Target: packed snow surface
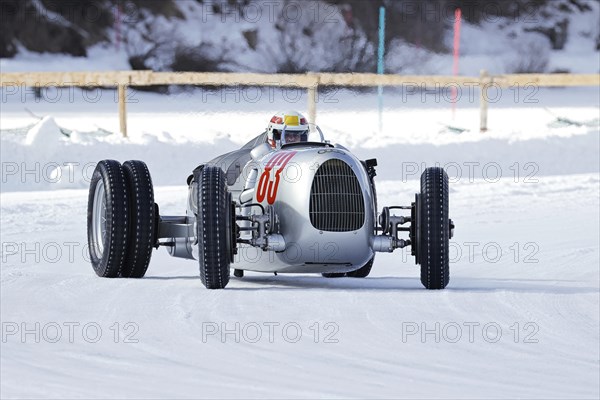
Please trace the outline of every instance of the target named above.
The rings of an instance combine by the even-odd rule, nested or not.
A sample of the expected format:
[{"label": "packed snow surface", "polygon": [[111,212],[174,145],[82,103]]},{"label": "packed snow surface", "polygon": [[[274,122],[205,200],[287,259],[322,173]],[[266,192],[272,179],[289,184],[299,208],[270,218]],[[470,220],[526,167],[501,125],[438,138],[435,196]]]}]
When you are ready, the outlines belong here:
[{"label": "packed snow surface", "polygon": [[[1,115],[2,192],[0,196],[2,256],[0,304],[2,326],[0,394],[2,398],[236,398],[598,398],[600,394],[600,279],[598,91],[589,89],[540,90],[538,104],[526,105],[506,100],[490,108],[490,132],[479,134],[477,104],[459,103],[453,120],[448,104],[416,100],[400,102],[401,93],[387,93],[383,132],[379,134],[375,95],[341,92],[338,103],[319,104],[318,122],[332,141],[343,143],[362,158],[378,157],[379,206],[409,204],[419,189],[418,177],[424,166],[444,164],[451,178],[450,215],[457,225],[451,248],[451,281],[443,292],[422,289],[418,269],[408,251],[377,255],[372,274],[366,279],[326,279],[321,276],[247,273],[243,279],[232,278],[226,290],[208,291],[200,284],[197,261],[170,258],[164,249],[155,250],[145,279],[98,279],[89,264],[86,246],[87,184],[96,161],[105,158],[146,160],[154,179],[156,200],[165,215],[178,215],[185,210],[187,176],[196,165],[243,143],[263,129],[277,109],[302,108],[305,103],[202,101],[199,92],[166,97],[138,92],[139,103],[129,104],[129,140],[108,132],[117,132],[116,103],[108,100],[92,103],[3,100]],[[555,115],[586,124],[554,125]],[[459,135],[449,125],[470,129]],[[30,117],[25,106],[42,119]]]}]

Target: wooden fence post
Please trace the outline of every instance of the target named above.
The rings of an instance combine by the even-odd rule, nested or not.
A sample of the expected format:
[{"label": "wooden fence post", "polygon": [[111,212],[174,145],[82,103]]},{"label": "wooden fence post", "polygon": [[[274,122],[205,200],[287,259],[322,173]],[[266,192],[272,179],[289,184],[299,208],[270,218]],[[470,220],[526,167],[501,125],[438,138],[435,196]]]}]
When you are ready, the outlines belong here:
[{"label": "wooden fence post", "polygon": [[127,86],[123,84],[119,84],[118,87],[119,114],[120,130],[123,136],[123,137],[127,138],[127,133],[126,110],[126,90]]},{"label": "wooden fence post", "polygon": [[443,85],[470,84],[479,79],[480,91],[480,132],[488,131],[488,92],[492,83],[496,88],[532,84],[541,87],[549,87],[600,86],[600,74],[524,74],[490,75],[485,70],[481,70],[479,77],[461,76],[409,75],[361,73],[324,73],[290,74],[218,73],[186,72],[120,71],[97,72],[0,72],[0,87],[8,87],[7,95],[12,95],[14,86],[41,87],[71,87],[75,86],[100,87],[117,87],[120,131],[127,138],[126,102],[128,86],[171,85],[237,85],[286,87],[290,86],[308,90],[308,121],[315,124],[319,86],[365,87],[376,86],[401,86],[409,84],[419,83],[430,86]]},{"label": "wooden fence post", "polygon": [[489,82],[489,76],[486,70],[481,70],[480,73],[480,132],[487,132],[487,122],[488,104],[487,89]]},{"label": "wooden fence post", "polygon": [[311,123],[316,124],[316,110],[318,94],[318,88],[320,81],[319,76],[321,75],[313,73],[309,73],[308,75],[313,78],[313,82],[307,88],[307,92],[308,100],[307,98],[308,105],[307,103],[308,109],[308,122]]},{"label": "wooden fence post", "polygon": [[308,117],[309,121],[307,122],[315,124],[316,122],[316,99],[318,88],[316,84],[307,88],[308,100]]}]

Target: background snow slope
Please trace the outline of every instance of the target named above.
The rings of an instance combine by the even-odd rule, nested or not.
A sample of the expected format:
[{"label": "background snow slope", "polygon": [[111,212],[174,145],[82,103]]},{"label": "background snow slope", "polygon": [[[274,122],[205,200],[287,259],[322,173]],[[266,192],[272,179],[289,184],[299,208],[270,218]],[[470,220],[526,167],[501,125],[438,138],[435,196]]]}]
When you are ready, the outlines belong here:
[{"label": "background snow slope", "polygon": [[[408,204],[419,189],[417,178],[424,165],[445,164],[451,177],[451,216],[458,226],[452,244],[451,283],[445,291],[426,291],[420,286],[418,269],[408,253],[378,254],[371,276],[365,279],[326,279],[316,275],[271,275],[248,273],[244,279],[233,278],[225,291],[206,291],[199,281],[196,261],[171,259],[163,249],[155,251],[146,278],[140,280],[100,279],[91,271],[86,252],[87,179],[98,159],[146,159],[156,186],[156,198],[163,214],[180,214],[185,208],[185,178],[197,164],[243,143],[261,130],[274,109],[297,107],[284,101],[281,93],[253,104],[220,99],[220,93],[202,102],[202,92],[165,96],[138,93],[139,103],[129,104],[130,138],[126,140],[97,128],[115,130],[116,108],[108,91],[98,103],[62,100],[54,103],[7,97],[1,110],[2,192],[0,196],[2,255],[0,306],[2,326],[0,395],[4,398],[104,398],[108,397],[157,398],[239,397],[448,398],[599,398],[599,303],[599,173],[598,92],[590,89],[540,90],[539,103],[525,106],[507,100],[490,108],[490,133],[478,134],[476,104],[460,103],[453,122],[447,104],[413,97],[401,102],[401,93],[387,92],[383,135],[376,134],[377,118],[374,95],[338,92],[338,102],[319,105],[319,122],[330,139],[349,145],[361,158],[378,157],[379,205]],[[549,127],[554,119],[543,107],[570,119],[591,122],[586,126]],[[464,126],[471,130],[459,135],[446,130],[441,124]],[[24,111],[25,107],[46,118],[39,122]],[[70,139],[61,134],[60,128],[72,130]]]},{"label": "background snow slope", "polygon": [[[2,131],[3,191],[39,190],[49,188],[86,188],[97,161],[104,158],[143,159],[148,163],[156,185],[181,185],[195,166],[221,153],[235,149],[265,129],[269,116],[277,110],[304,107],[306,99],[304,91],[255,90],[235,88],[231,91],[196,90],[167,96],[133,91],[128,106],[128,140],[104,131],[118,132],[118,121],[113,91],[96,91],[97,103],[83,101],[93,95],[76,90],[51,93],[56,102],[35,100],[32,94],[22,91],[4,95],[1,125]],[[383,131],[378,133],[377,95],[370,92],[333,91],[321,94],[316,120],[330,140],[346,145],[362,158],[380,158],[379,179],[416,179],[423,166],[438,163],[447,167],[450,176],[494,179],[498,173],[503,177],[518,175],[551,175],[598,172],[598,136],[600,97],[597,88],[541,89],[536,92],[519,92],[519,102],[515,101],[516,92],[507,89],[499,94],[499,101],[489,106],[489,132],[479,133],[478,93],[464,93],[457,107],[454,120],[448,102],[439,94],[386,90],[384,97]],[[583,125],[554,126],[557,115]],[[461,134],[453,133],[447,126],[467,129]],[[33,118],[26,110],[48,119],[41,121]],[[37,182],[27,171],[39,171]],[[61,128],[66,132],[73,131],[70,139],[59,132]],[[254,102],[243,101],[251,97],[258,99]]]},{"label": "background snow slope", "polygon": [[[203,70],[257,72],[273,73],[298,68],[297,72],[312,71],[375,71],[375,53],[377,33],[377,3],[372,10],[352,1],[342,4],[338,2],[236,1],[206,0],[202,2],[184,1],[164,5],[180,18],[150,7],[145,8],[132,2],[122,4],[121,24],[96,25],[90,36],[101,34],[102,40],[85,48],[86,58],[56,53],[39,53],[27,50],[14,35],[15,29],[7,31],[7,40],[15,41],[16,55],[12,58],[0,58],[0,68],[5,72],[64,70],[114,70],[131,69],[130,58],[138,58],[136,68],[159,70]],[[553,1],[513,3],[514,11],[503,17],[496,16],[502,3],[458,2],[464,17],[461,31],[459,71],[461,75],[478,76],[482,68],[493,74],[524,72],[548,72],[597,73],[600,5],[597,1]],[[423,3],[386,1],[387,17],[385,73],[450,75],[452,71],[453,4],[441,1]],[[51,12],[58,5],[35,2],[37,8],[44,8],[36,19],[32,9],[20,15],[7,6],[6,15],[24,26],[37,20],[42,25],[59,22],[60,17]],[[65,16],[88,24],[87,14],[96,15],[99,6],[111,20],[118,15],[114,4],[105,3],[95,7],[92,3],[79,5],[78,11],[64,9]],[[552,49],[551,40],[539,31],[553,28],[558,37],[561,21],[567,21],[564,46],[559,50]],[[175,62],[177,51],[186,48],[188,65]],[[343,15],[343,9],[353,10],[354,22],[348,25]],[[363,63],[344,63],[364,50]],[[35,42],[35,32],[44,32],[43,27],[29,32]],[[468,20],[477,14],[477,23]],[[45,43],[46,37],[39,37],[38,42]],[[215,13],[213,5],[222,10]],[[355,41],[347,40],[355,34]]]}]

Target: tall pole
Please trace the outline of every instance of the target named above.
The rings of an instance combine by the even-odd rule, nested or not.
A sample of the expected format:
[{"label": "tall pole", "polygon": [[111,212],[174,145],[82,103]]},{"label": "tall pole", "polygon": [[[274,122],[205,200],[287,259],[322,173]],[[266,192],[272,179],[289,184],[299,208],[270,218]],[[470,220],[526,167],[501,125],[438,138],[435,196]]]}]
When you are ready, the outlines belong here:
[{"label": "tall pole", "polygon": [[115,8],[115,19],[114,17],[115,32],[116,51],[118,52],[120,51],[121,33],[121,5],[120,1],[118,1]]},{"label": "tall pole", "polygon": [[[459,53],[460,39],[461,17],[461,9],[457,8],[455,11],[454,28],[453,51],[453,68],[452,70],[453,76],[457,76],[459,71]],[[457,92],[456,85],[453,85],[451,89],[452,113],[452,117],[454,120],[456,102],[457,98]]]},{"label": "tall pole", "polygon": [[[379,36],[378,57],[377,74],[384,74],[384,50],[385,42],[384,44],[385,36],[385,9],[382,5],[379,10]],[[379,133],[382,133],[383,123],[382,117],[383,113],[383,86],[378,84],[378,97],[379,119]]]}]

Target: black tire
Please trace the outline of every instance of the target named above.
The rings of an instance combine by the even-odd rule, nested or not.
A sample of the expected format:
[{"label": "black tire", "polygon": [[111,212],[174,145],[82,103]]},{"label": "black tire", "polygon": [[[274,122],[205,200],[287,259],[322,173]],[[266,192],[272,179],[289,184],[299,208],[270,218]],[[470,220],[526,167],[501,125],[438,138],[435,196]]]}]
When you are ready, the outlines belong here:
[{"label": "black tire", "polygon": [[374,255],[365,265],[357,270],[350,272],[346,273],[347,278],[348,277],[357,278],[364,278],[368,276],[370,274],[374,260]]},{"label": "black tire", "polygon": [[214,166],[205,166],[202,168],[194,171],[194,180],[197,185],[197,198],[198,212],[196,216],[199,253],[200,276],[202,282],[207,289],[222,289],[228,284],[230,275],[231,249],[231,221],[231,205],[227,203],[230,198],[227,188],[225,176],[221,168]]},{"label": "black tire", "polygon": [[155,231],[156,219],[154,198],[152,180],[148,169],[145,162],[134,160],[124,162],[123,168],[129,195],[129,222],[130,220],[126,261],[121,272],[121,277],[132,278],[142,278],[146,273],[151,257],[153,247],[155,244]]},{"label": "black tire", "polygon": [[338,278],[345,277],[346,275],[346,273],[322,273],[321,275],[326,278]]},{"label": "black tire", "polygon": [[444,289],[449,282],[449,190],[448,177],[442,168],[432,167],[425,170],[421,176],[420,215],[420,225],[419,257],[421,265],[421,283],[428,289]]},{"label": "black tire", "polygon": [[[128,193],[123,169],[120,163],[114,160],[103,160],[98,163],[95,169],[91,180],[88,200],[87,223],[88,245],[92,267],[98,276],[111,278],[120,276],[125,263],[129,225],[128,209],[129,203]],[[101,225],[101,220],[105,221],[104,229],[95,229]]]}]

